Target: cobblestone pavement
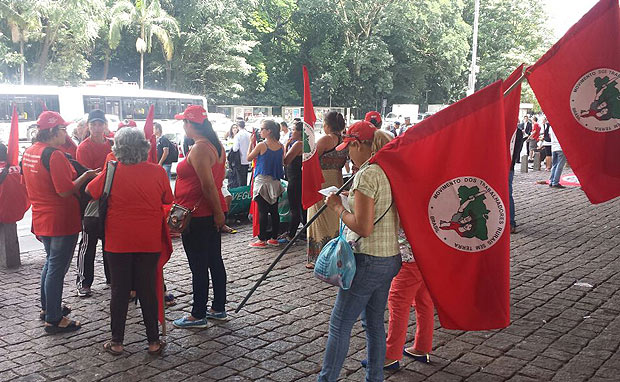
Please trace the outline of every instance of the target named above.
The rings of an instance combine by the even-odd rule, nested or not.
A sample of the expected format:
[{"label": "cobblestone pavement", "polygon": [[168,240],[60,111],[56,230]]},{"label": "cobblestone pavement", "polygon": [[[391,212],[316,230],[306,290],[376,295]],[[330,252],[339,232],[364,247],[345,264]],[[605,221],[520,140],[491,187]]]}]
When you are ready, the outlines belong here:
[{"label": "cobblestone pavement", "polygon": [[[170,322],[188,311],[191,298],[191,277],[180,241],[176,239],[174,256],[166,268],[166,282],[180,303],[167,311],[169,344],[163,357],[152,357],[146,354],[146,340],[138,306],[130,306],[124,356],[114,357],[102,351],[102,343],[109,338],[108,289],[104,287],[101,257],[97,258],[94,297],[85,299],[75,297],[73,272],[66,278],[64,300],[73,306],[74,316],[86,324],[74,334],[46,336],[38,317],[39,276],[44,257],[41,250],[22,254],[23,265],[17,270],[0,270],[3,291],[0,297],[0,380],[46,381],[50,380],[105,381],[313,381],[320,368],[330,312],[337,289],[315,279],[304,267],[304,246],[297,246],[284,258],[239,315],[231,312],[229,321],[214,322],[205,330],[174,329]],[[386,374],[387,381],[535,381],[620,380],[620,199],[593,207],[578,188],[554,189],[534,183],[548,175],[544,171],[515,174],[515,194],[519,231],[511,240],[511,289],[512,325],[502,330],[479,332],[446,331],[436,324],[431,366],[403,360],[400,372]],[[254,250],[248,248],[251,226],[244,225],[238,234],[223,236],[223,252],[228,274],[229,312],[233,311],[261,273],[278,253],[278,249]],[[347,381],[362,381],[365,375],[359,361],[365,357],[365,338],[360,323],[355,326],[349,354],[341,376]],[[414,318],[413,314],[408,339],[413,336]],[[577,281],[593,287],[575,285]]]}]

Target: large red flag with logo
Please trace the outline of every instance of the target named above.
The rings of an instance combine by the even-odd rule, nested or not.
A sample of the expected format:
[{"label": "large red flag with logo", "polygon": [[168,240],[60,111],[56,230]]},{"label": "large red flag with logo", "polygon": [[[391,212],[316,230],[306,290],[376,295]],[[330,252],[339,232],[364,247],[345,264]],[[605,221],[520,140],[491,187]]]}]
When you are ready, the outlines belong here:
[{"label": "large red flag with logo", "polygon": [[414,253],[415,258],[435,303],[442,326],[448,329],[469,330],[485,330],[506,327],[509,323],[509,242],[508,217],[508,152],[497,149],[506,145],[502,81],[498,81],[426,119],[387,145],[375,155],[373,161],[381,166],[389,179],[401,222]]},{"label": "large red flag with logo", "polygon": [[618,0],[601,0],[576,24],[541,58],[531,67],[527,69],[527,78],[560,143],[568,162],[579,179],[581,187],[592,203],[601,203],[620,196],[620,17]]},{"label": "large red flag with logo", "polygon": [[316,152],[316,142],[314,132],[314,125],[316,121],[310,90],[310,84],[306,66],[303,66],[304,96],[304,128],[302,132],[303,139],[302,184],[302,204],[304,209],[306,209],[323,199],[319,191],[324,180],[318,156]]}]

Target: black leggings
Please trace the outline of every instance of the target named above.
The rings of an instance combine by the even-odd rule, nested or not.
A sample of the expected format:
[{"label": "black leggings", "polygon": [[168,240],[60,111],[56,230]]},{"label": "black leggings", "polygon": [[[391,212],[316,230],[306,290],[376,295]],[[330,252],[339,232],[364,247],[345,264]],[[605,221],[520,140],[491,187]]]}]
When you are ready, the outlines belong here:
[{"label": "black leggings", "polygon": [[288,236],[291,238],[295,237],[300,222],[305,222],[305,212],[302,206],[302,186],[301,179],[290,178],[287,189],[288,199],[291,216],[291,218]]},{"label": "black leggings", "polygon": [[[279,231],[279,224],[278,201],[273,204],[269,204],[262,196],[258,195],[255,199],[258,206],[259,212],[259,223],[260,227],[259,232],[259,240],[264,241],[270,239],[277,239]],[[268,230],[269,226],[269,216],[267,215],[271,215],[271,233],[270,236]]]},{"label": "black leggings", "polygon": [[217,312],[225,311],[226,295],[226,272],[221,254],[221,233],[215,228],[213,216],[194,217],[190,220],[189,229],[182,234],[182,241],[192,274],[193,304],[191,313],[194,318],[201,319],[206,316],[209,287],[209,273],[211,277],[214,298],[212,304],[213,310]]},{"label": "black leggings", "polygon": [[111,299],[110,304],[112,341],[119,344],[123,343],[130,290],[135,289],[140,302],[144,324],[145,324],[148,342],[153,343],[159,339],[158,323],[158,303],[156,293],[156,273],[159,253],[116,253],[106,252],[109,264],[111,276]]}]

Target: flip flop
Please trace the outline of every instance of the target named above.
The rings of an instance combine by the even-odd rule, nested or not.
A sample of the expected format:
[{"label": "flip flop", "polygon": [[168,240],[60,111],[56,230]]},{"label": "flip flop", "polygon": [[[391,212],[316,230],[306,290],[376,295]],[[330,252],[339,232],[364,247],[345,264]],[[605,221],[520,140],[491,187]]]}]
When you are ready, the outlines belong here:
[{"label": "flip flop", "polygon": [[119,351],[113,349],[113,345],[114,346],[119,344],[114,343],[111,341],[106,341],[108,342],[104,343],[103,348],[106,352],[115,356],[119,356],[123,354],[123,350]]},{"label": "flip flop", "polygon": [[54,325],[46,325],[44,329],[47,333],[51,334],[66,333],[75,331],[81,328],[81,323],[80,325],[79,321],[71,320],[67,326],[63,327],[58,326],[58,324]]},{"label": "flip flop", "polygon": [[150,355],[154,355],[155,356],[160,355],[163,351],[167,344],[165,341],[160,339],[155,343],[158,343],[160,345],[158,349],[153,351],[149,350],[146,352]]}]

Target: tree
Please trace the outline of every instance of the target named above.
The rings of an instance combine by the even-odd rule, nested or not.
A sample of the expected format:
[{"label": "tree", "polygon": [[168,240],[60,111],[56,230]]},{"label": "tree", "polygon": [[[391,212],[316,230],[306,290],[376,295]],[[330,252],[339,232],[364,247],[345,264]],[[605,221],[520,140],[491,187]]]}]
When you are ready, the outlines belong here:
[{"label": "tree", "polygon": [[19,44],[19,55],[6,53],[4,61],[8,64],[19,63],[20,67],[20,84],[25,85],[25,62],[24,45],[28,40],[30,34],[39,32],[41,29],[41,24],[32,0],[24,0],[18,1],[0,2],[0,15],[6,20],[11,32],[12,43]]},{"label": "tree", "polygon": [[112,20],[110,26],[109,40],[111,49],[116,49],[121,39],[121,30],[132,25],[138,26],[139,30],[139,36],[136,41],[136,49],[140,56],[140,88],[143,88],[144,82],[144,54],[151,51],[153,38],[155,36],[162,46],[166,61],[171,62],[174,51],[173,35],[181,34],[177,21],[164,10],[161,7],[159,0],[136,0],[135,6],[127,0],[121,0],[116,3],[111,10]]}]

